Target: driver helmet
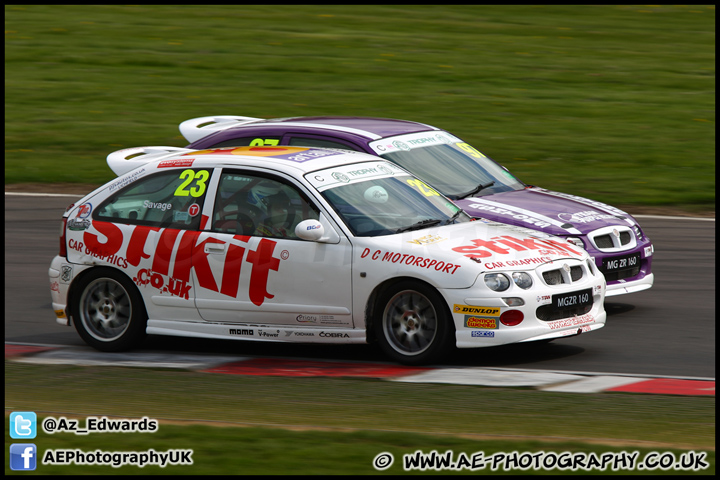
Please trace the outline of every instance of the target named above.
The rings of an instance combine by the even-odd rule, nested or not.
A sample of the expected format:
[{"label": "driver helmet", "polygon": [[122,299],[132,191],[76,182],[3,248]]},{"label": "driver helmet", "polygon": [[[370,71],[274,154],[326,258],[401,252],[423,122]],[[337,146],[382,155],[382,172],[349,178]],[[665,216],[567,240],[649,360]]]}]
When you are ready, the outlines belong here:
[{"label": "driver helmet", "polygon": [[268,198],[279,193],[280,191],[280,185],[276,182],[264,180],[266,181],[262,181],[251,190],[248,195],[248,203],[259,208],[262,212],[267,212],[268,208]]}]

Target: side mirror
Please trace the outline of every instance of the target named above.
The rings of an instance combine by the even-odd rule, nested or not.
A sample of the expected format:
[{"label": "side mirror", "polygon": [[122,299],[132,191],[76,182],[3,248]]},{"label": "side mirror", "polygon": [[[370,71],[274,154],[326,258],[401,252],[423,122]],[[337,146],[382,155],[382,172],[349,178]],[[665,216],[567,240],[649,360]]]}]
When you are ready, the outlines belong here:
[{"label": "side mirror", "polygon": [[301,239],[311,241],[318,241],[323,237],[325,230],[322,224],[317,220],[310,219],[300,222],[295,229],[295,235]]}]

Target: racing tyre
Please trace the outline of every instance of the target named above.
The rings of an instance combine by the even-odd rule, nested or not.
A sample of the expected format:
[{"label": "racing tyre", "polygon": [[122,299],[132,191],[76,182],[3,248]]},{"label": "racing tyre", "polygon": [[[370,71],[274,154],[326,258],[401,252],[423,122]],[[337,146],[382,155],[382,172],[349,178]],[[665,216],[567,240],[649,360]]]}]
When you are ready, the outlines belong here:
[{"label": "racing tyre", "polygon": [[374,322],[375,335],[383,352],[395,361],[408,365],[426,364],[437,359],[441,355],[449,352],[453,345],[455,328],[445,300],[437,291],[426,285],[404,280],[383,292],[379,297]]},{"label": "racing tyre", "polygon": [[91,346],[102,351],[120,351],[129,349],[137,345],[146,335],[147,316],[142,299],[134,284],[124,275],[110,269],[99,269],[83,277],[72,305],[73,322],[80,336]]}]

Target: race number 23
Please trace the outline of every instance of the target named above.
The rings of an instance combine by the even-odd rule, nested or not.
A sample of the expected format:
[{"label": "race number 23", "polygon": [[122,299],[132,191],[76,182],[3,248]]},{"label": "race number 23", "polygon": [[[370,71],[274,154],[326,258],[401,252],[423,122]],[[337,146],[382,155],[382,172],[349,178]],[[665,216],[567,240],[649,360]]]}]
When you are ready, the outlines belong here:
[{"label": "race number 23", "polygon": [[204,194],[207,186],[206,183],[209,178],[209,172],[206,170],[202,170],[196,171],[188,169],[181,173],[179,178],[184,180],[176,190],[174,194],[176,196],[186,196],[199,197]]}]

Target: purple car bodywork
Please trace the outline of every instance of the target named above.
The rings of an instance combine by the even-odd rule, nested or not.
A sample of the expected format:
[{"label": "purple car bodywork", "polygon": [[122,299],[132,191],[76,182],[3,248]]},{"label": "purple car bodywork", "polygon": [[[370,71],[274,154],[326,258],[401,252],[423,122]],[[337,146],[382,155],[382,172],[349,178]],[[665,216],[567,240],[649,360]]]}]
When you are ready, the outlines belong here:
[{"label": "purple car bodywork", "polygon": [[[653,246],[634,218],[626,212],[597,201],[528,185],[515,178],[509,171],[454,135],[432,126],[410,121],[361,117],[300,117],[269,119],[234,116],[198,117],[182,123],[179,128],[190,144],[187,148],[200,149],[235,146],[265,146],[282,145],[315,146],[356,150],[380,156],[401,165],[453,200],[471,215],[561,236],[586,249],[607,279],[607,297],[650,289],[654,281],[651,269]],[[497,243],[493,247],[502,250],[503,244]]]}]

